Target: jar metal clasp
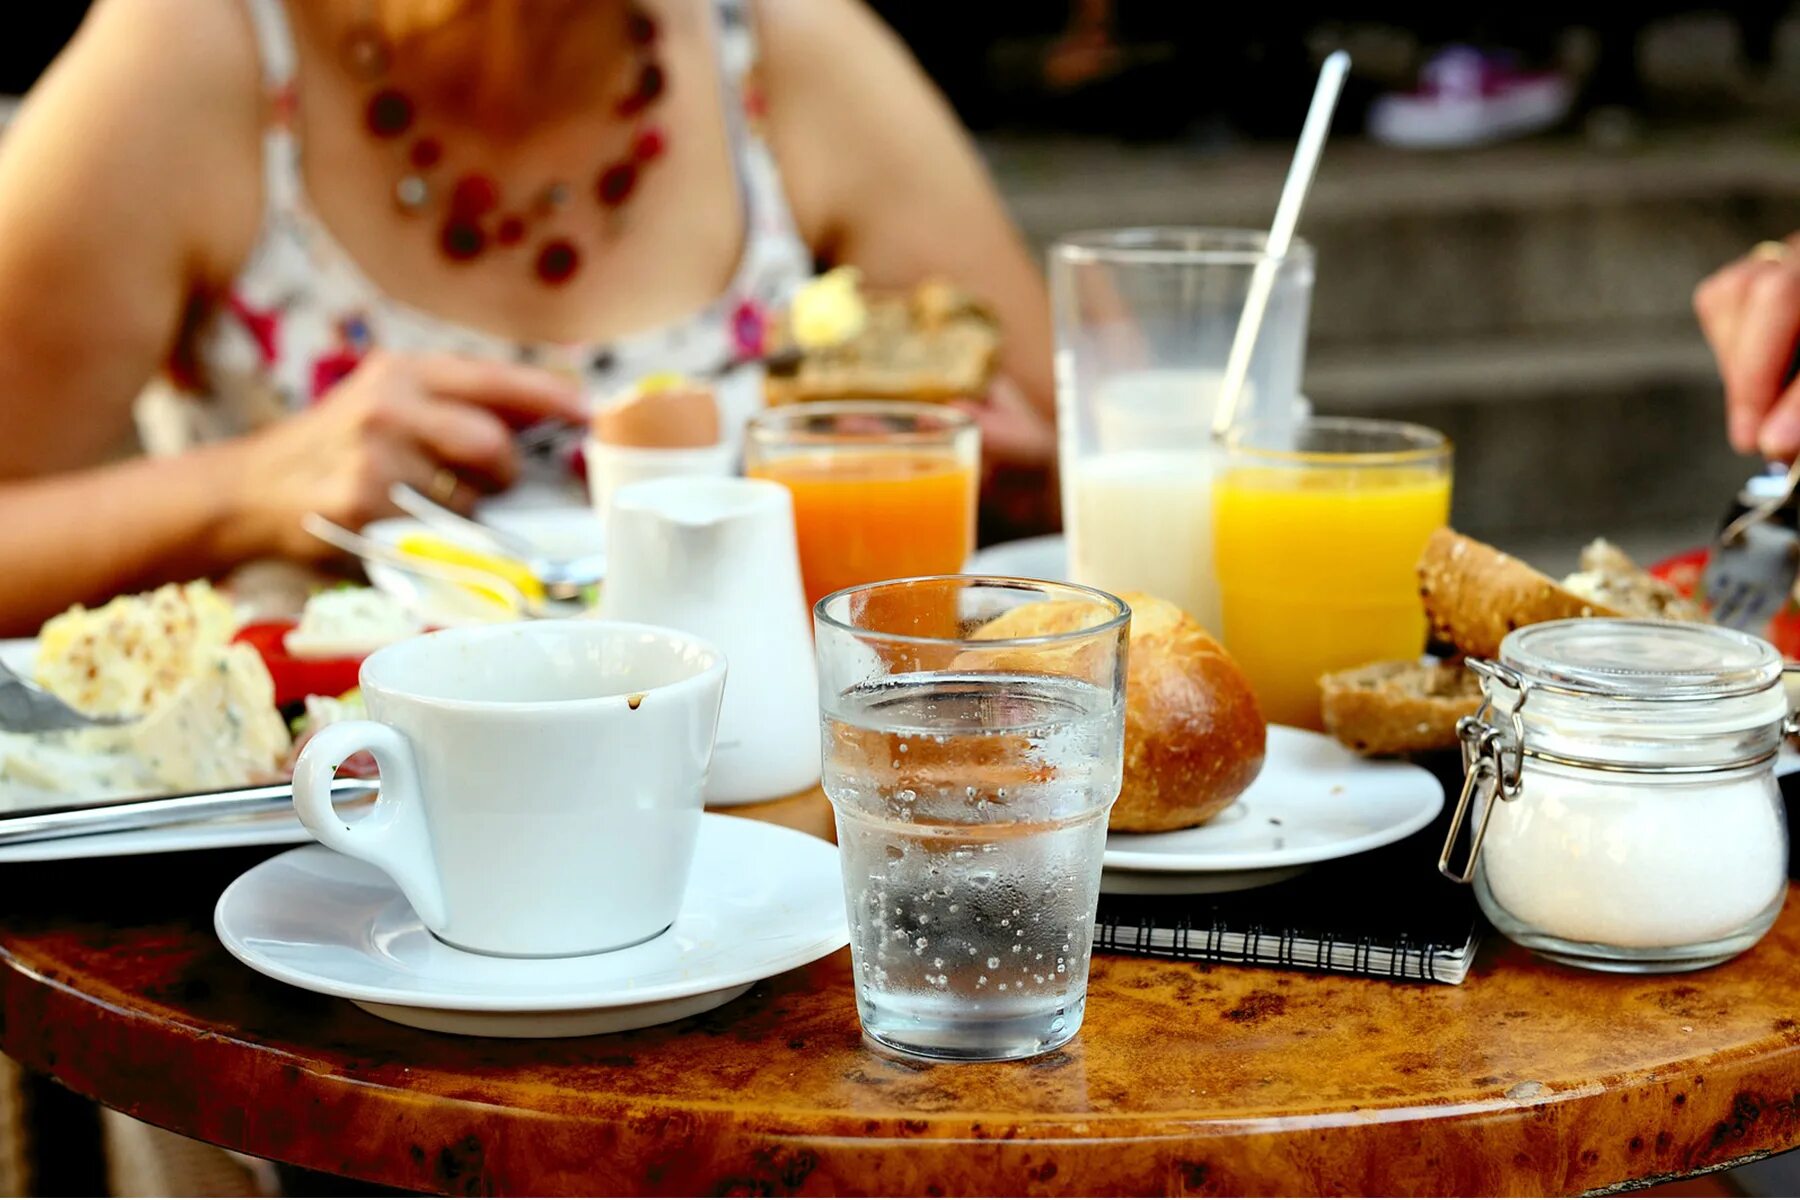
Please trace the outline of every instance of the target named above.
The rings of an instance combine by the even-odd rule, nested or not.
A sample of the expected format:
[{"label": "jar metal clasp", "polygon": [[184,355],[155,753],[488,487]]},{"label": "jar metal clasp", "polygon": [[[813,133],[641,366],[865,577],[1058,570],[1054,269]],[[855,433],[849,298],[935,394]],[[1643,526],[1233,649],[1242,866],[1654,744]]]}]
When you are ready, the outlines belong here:
[{"label": "jar metal clasp", "polygon": [[[1464,776],[1464,781],[1438,863],[1439,871],[1454,882],[1466,884],[1472,881],[1480,848],[1497,800],[1511,802],[1521,793],[1524,744],[1522,712],[1531,688],[1515,671],[1490,660],[1469,657],[1464,664],[1483,680],[1484,700],[1474,715],[1462,717],[1457,726]],[[1471,835],[1467,857],[1461,871],[1451,869],[1451,858],[1477,795],[1481,804],[1481,816]],[[1493,723],[1496,713],[1489,684],[1498,684],[1516,696],[1504,711],[1504,726]]]},{"label": "jar metal clasp", "polygon": [[[1783,738],[1789,738],[1800,737],[1800,709],[1791,709],[1783,722],[1782,731]],[[1782,673],[1784,681],[1789,676],[1800,674],[1800,664],[1789,663],[1784,665]]]}]

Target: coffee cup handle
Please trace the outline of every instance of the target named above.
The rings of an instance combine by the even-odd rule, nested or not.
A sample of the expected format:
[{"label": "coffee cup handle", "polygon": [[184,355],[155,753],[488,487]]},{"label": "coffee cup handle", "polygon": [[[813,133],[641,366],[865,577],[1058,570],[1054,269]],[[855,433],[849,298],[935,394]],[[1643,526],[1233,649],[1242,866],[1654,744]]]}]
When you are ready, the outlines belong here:
[{"label": "coffee cup handle", "polygon": [[[443,893],[431,856],[413,749],[405,735],[388,726],[369,720],[353,720],[330,724],[311,736],[299,756],[293,776],[293,801],[300,821],[322,845],[380,868],[394,880],[427,928],[441,928],[448,922]],[[364,750],[372,753],[379,769],[379,796],[371,812],[352,823],[343,819],[334,808],[329,787],[340,764],[353,755]]]}]

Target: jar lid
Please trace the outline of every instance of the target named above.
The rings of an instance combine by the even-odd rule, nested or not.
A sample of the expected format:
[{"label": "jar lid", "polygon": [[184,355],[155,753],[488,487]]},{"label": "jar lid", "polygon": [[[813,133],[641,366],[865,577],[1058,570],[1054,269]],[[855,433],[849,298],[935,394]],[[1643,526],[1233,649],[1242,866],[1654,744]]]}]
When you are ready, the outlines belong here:
[{"label": "jar lid", "polygon": [[1769,643],[1751,635],[1712,625],[1644,619],[1578,618],[1526,626],[1507,635],[1500,648],[1500,661],[1530,683],[1572,693],[1628,701],[1695,700],[1759,694],[1780,684],[1783,664],[1780,654]]}]

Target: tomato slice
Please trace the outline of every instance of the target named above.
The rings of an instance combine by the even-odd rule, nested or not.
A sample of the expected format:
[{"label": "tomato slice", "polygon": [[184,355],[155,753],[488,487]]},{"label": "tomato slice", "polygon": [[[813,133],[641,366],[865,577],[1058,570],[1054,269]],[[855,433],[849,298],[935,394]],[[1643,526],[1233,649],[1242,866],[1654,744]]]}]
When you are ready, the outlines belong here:
[{"label": "tomato slice", "polygon": [[339,696],[357,687],[360,667],[364,656],[327,659],[304,659],[290,655],[285,648],[285,636],[298,624],[293,621],[269,621],[246,625],[234,635],[234,641],[250,645],[264,660],[274,683],[276,707],[282,707],[301,702],[309,695]]}]

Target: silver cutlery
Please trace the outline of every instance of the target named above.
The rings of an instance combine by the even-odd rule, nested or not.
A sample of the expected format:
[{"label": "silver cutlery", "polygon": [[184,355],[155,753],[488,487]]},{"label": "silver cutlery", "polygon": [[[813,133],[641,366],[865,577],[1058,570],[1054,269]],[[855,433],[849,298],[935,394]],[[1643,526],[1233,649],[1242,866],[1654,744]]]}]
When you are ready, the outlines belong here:
[{"label": "silver cutlery", "polygon": [[130,723],[133,718],[89,716],[78,711],[53,694],[21,678],[4,663],[0,661],[0,731],[24,734],[36,734],[118,726]]},{"label": "silver cutlery", "polygon": [[[287,783],[136,800],[125,800],[75,808],[31,809],[0,817],[0,846],[109,833],[132,832],[178,825],[257,817],[292,810],[292,786]],[[369,800],[379,791],[376,783],[355,779],[336,779],[330,788],[335,803],[357,805]]]},{"label": "silver cutlery", "polygon": [[1759,633],[1788,600],[1800,575],[1800,533],[1780,522],[1769,520],[1792,499],[1800,482],[1800,458],[1796,460],[1772,491],[1724,527],[1711,549],[1702,581],[1702,593],[1713,621],[1744,632]]}]

